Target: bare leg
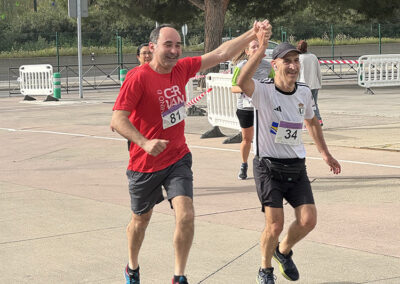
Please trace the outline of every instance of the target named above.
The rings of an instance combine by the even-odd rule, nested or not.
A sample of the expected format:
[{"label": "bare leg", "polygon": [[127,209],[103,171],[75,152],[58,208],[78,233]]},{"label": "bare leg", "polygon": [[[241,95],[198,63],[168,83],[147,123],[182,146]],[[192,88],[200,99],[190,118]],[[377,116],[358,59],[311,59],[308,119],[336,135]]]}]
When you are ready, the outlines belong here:
[{"label": "bare leg", "polygon": [[277,245],[279,240],[279,236],[283,229],[284,217],[284,213],[283,208],[273,208],[265,206],[265,222],[266,220],[265,228],[261,236],[260,244],[261,248],[261,253],[262,257],[261,268],[268,268],[272,267],[271,260],[275,249]]},{"label": "bare leg", "polygon": [[281,242],[279,247],[279,251],[283,254],[289,254],[293,246],[302,239],[310,232],[315,228],[317,220],[317,213],[316,208],[314,204],[305,204],[307,205],[302,205],[295,208],[296,219],[290,226],[287,234]]},{"label": "bare leg", "polygon": [[175,260],[175,275],[184,275],[184,273],[189,253],[192,244],[194,233],[194,210],[193,203],[192,199],[186,196],[178,196],[172,199],[172,204],[175,211],[176,223],[175,231],[174,236]]},{"label": "bare leg", "polygon": [[144,239],[146,229],[148,225],[152,215],[152,209],[146,213],[141,215],[137,215],[132,212],[132,217],[130,222],[127,227],[126,233],[127,233],[128,244],[129,264],[129,269],[136,269],[138,266],[138,257],[141,246]]},{"label": "bare leg", "polygon": [[242,158],[242,162],[245,163],[247,163],[249,155],[251,149],[251,145],[254,133],[254,127],[252,126],[248,128],[242,128],[242,141],[240,146],[240,150]]}]

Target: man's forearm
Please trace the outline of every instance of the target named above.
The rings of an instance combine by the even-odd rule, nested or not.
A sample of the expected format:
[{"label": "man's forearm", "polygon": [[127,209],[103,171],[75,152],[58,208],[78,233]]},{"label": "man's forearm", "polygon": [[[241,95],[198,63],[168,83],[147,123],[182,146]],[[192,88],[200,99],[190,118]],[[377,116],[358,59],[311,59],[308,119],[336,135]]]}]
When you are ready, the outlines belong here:
[{"label": "man's forearm", "polygon": [[254,82],[252,82],[252,78],[254,75],[261,61],[264,56],[264,53],[266,48],[262,47],[260,47],[253,56],[252,55],[242,69],[238,78],[237,83],[237,84],[243,91],[247,96],[252,96],[252,94],[254,90]]},{"label": "man's forearm", "polygon": [[116,130],[119,134],[128,140],[138,145],[138,146],[142,147],[143,145],[147,140],[132,124],[129,120],[128,117],[121,115],[113,115],[111,125],[112,129]]},{"label": "man's forearm", "polygon": [[322,155],[326,155],[326,156],[330,155],[326,142],[325,142],[323,134],[322,129],[319,124],[318,120],[314,117],[311,122],[309,122],[307,126],[308,130],[309,133],[313,140],[316,145],[317,149]]},{"label": "man's forearm", "polygon": [[256,39],[256,34],[255,34],[253,29],[251,29],[238,37],[224,43],[219,46],[215,51],[221,58],[221,61],[226,61],[231,59],[232,58],[240,52],[245,49],[252,40]]}]

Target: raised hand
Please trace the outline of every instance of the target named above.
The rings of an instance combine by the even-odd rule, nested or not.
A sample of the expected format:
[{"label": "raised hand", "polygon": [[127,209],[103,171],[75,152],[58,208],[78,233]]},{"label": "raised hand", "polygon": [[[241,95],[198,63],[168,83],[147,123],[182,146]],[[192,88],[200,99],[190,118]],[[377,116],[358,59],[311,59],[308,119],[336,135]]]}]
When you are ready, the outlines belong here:
[{"label": "raised hand", "polygon": [[255,22],[253,26],[253,29],[259,42],[259,44],[264,46],[265,47],[269,46],[268,45],[268,42],[272,34],[272,27],[269,22],[268,20],[265,20],[261,22]]},{"label": "raised hand", "polygon": [[260,28],[265,31],[265,33],[267,40],[269,40],[272,34],[272,27],[269,21],[267,20],[263,20],[265,21],[261,22],[261,26]]},{"label": "raised hand", "polygon": [[257,39],[261,47],[262,46],[266,48],[268,47],[268,39],[269,39],[266,35],[266,31],[264,29],[260,29],[257,33],[256,36],[257,34]]}]

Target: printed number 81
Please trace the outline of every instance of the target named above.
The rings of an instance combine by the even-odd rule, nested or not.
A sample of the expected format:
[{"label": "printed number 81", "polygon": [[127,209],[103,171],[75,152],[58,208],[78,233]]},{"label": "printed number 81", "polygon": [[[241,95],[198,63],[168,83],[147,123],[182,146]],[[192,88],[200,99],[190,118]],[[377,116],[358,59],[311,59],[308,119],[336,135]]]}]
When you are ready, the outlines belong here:
[{"label": "printed number 81", "polygon": [[178,120],[182,119],[181,118],[180,115],[179,110],[175,113],[177,114],[173,113],[170,115],[170,119],[171,123],[175,123],[176,121],[176,115],[178,116]]}]

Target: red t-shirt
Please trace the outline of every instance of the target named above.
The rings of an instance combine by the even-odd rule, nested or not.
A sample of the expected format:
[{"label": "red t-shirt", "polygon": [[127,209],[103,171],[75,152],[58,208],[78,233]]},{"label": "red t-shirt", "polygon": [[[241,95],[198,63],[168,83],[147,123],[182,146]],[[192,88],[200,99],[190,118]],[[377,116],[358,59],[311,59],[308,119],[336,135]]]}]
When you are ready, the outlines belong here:
[{"label": "red t-shirt", "polygon": [[137,68],[141,66],[142,65],[139,65],[135,67],[128,71],[125,77],[125,78],[124,82],[128,80],[129,78],[130,77],[135,73]]},{"label": "red t-shirt", "polygon": [[165,150],[156,157],[150,155],[137,145],[132,143],[130,150],[130,159],[128,167],[129,170],[141,172],[153,172],[161,170],[175,163],[189,152],[184,135],[184,131],[185,123],[183,119],[180,123],[178,117],[180,118],[186,101],[185,86],[189,79],[194,76],[199,70],[201,66],[201,57],[187,57],[179,60],[170,73],[166,74],[160,74],[156,72],[147,64],[136,67],[132,75],[125,80],[112,110],[122,110],[131,112],[129,118],[131,122],[140,133],[148,139],[164,139],[169,141]]}]

